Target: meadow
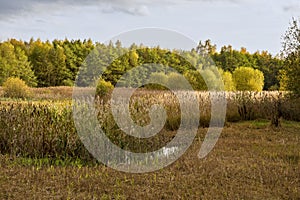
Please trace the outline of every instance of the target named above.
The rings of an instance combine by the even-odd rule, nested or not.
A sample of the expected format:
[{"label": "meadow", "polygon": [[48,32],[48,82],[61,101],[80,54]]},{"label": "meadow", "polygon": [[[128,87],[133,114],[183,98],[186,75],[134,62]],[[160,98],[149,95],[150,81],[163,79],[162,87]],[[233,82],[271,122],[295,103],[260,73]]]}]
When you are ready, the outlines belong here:
[{"label": "meadow", "polygon": [[[116,171],[105,166],[92,157],[80,140],[75,127],[72,112],[72,88],[66,87],[32,89],[33,98],[25,100],[16,100],[1,98],[0,105],[0,199],[7,199],[185,199],[298,199],[300,194],[300,113],[299,100],[292,100],[286,97],[286,93],[276,92],[244,92],[226,93],[227,109],[225,127],[213,151],[203,159],[199,159],[197,156],[208,127],[210,119],[210,92],[196,92],[199,100],[200,116],[198,133],[192,145],[181,158],[169,166],[156,172],[141,174],[130,174]],[[166,109],[168,116],[166,123],[160,133],[153,137],[148,139],[137,140],[124,134],[117,126],[109,110],[109,103],[100,99],[96,99],[95,103],[98,113],[98,119],[109,138],[117,145],[124,149],[136,152],[144,152],[156,150],[168,143],[175,135],[180,122],[180,110],[178,102],[172,93],[164,91],[154,91],[138,90],[132,98],[130,106],[133,120],[140,125],[147,125],[150,119],[148,113],[151,105],[158,103],[163,104]],[[271,123],[277,117],[281,126],[276,127]]]}]

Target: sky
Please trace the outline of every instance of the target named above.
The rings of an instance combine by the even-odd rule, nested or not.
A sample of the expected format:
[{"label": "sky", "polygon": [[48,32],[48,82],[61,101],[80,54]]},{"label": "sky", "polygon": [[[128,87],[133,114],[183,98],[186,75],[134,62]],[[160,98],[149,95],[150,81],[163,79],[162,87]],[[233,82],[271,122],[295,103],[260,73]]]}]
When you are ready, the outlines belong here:
[{"label": "sky", "polygon": [[201,40],[211,39],[212,43],[217,45],[218,49],[225,45],[232,45],[236,50],[245,47],[251,52],[266,50],[275,55],[279,53],[281,49],[281,38],[287,29],[293,17],[300,17],[300,0],[0,0],[0,40],[3,41],[9,38],[21,39],[27,41],[31,38],[39,38],[43,40],[64,39],[91,39],[98,42],[105,42],[121,33],[137,29],[151,27],[176,31],[190,38],[197,43]]}]

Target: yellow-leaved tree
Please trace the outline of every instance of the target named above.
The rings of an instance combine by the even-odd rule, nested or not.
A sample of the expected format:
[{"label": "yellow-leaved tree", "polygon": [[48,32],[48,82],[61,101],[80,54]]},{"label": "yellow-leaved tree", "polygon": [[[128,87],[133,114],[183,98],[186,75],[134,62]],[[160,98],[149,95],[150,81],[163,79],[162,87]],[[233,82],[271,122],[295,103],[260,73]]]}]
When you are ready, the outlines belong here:
[{"label": "yellow-leaved tree", "polygon": [[238,67],[233,73],[233,82],[234,80],[236,90],[241,91],[261,91],[263,90],[264,82],[264,76],[262,72],[256,69],[250,68],[252,67]]}]

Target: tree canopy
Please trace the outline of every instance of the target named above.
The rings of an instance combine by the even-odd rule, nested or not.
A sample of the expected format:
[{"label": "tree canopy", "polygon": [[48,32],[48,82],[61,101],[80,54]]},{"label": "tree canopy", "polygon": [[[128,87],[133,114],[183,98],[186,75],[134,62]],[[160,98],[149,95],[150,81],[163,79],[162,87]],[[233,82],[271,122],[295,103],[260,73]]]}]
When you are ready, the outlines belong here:
[{"label": "tree canopy", "polygon": [[[221,79],[224,83],[224,89],[230,91],[244,89],[236,84],[237,76],[233,77],[233,73],[238,69],[242,67],[246,67],[255,71],[260,70],[264,75],[263,90],[279,89],[279,81],[278,77],[283,77],[280,73],[290,77],[296,71],[291,71],[287,68],[283,69],[283,65],[293,66],[298,67],[297,54],[293,51],[286,54],[287,60],[272,56],[268,51],[250,53],[244,48],[237,50],[233,49],[230,45],[222,47],[220,52],[217,51],[216,45],[213,45],[210,40],[203,42],[200,41],[198,46],[189,51],[164,49],[159,47],[146,47],[142,45],[133,44],[129,47],[123,47],[119,40],[115,43],[111,42],[109,44],[95,43],[90,40],[64,40],[44,41],[31,39],[28,43],[14,38],[0,43],[0,86],[8,77],[17,77],[25,81],[27,85],[32,87],[69,86],[73,85],[77,77],[79,70],[83,76],[77,79],[77,83],[82,86],[87,86],[98,79],[99,71],[105,68],[102,79],[114,85],[119,81],[124,83],[124,87],[128,86],[127,80],[120,80],[123,74],[140,65],[145,65],[156,64],[156,67],[148,67],[148,71],[142,72],[133,71],[130,75],[130,81],[138,85],[142,78],[144,78],[153,72],[157,73],[152,78],[156,76],[166,80],[170,77],[170,73],[166,71],[165,66],[171,67],[186,77],[195,90],[201,90],[214,89],[219,90],[216,85],[219,85]],[[248,85],[247,91],[254,89]],[[261,90],[261,87],[255,87],[255,90]],[[215,65],[219,70],[212,69]],[[258,81],[253,81],[261,83],[261,76]],[[293,28],[294,31],[299,29]]]},{"label": "tree canopy", "polygon": [[255,69],[248,67],[238,67],[233,73],[233,79],[235,84],[235,88],[239,91],[261,91],[263,90],[264,80],[264,76],[262,72],[256,69]]},{"label": "tree canopy", "polygon": [[297,21],[297,19],[293,19],[290,25],[290,26],[283,37],[283,44],[282,55],[284,58],[284,67],[282,71],[281,69],[281,74],[280,78],[281,88],[284,90],[288,90],[292,91],[294,95],[299,96],[300,96],[300,41],[300,17]]}]

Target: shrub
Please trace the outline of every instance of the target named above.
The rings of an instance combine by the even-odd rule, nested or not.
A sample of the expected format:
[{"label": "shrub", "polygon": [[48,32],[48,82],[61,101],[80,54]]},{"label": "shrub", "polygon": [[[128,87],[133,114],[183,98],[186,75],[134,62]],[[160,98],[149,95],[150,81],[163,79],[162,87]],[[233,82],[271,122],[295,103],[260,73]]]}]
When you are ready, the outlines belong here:
[{"label": "shrub", "polygon": [[3,88],[4,96],[10,98],[26,98],[30,96],[30,90],[29,88],[24,81],[18,78],[13,77],[9,77],[3,84]]},{"label": "shrub", "polygon": [[239,67],[233,72],[232,76],[236,86],[236,90],[241,91],[262,91],[264,84],[264,76],[262,72],[256,69],[255,69],[248,67]]},{"label": "shrub", "polygon": [[111,83],[104,80],[105,79],[101,79],[97,82],[96,91],[96,95],[100,97],[101,98],[105,98],[109,96],[112,92],[114,88],[114,87]]}]

